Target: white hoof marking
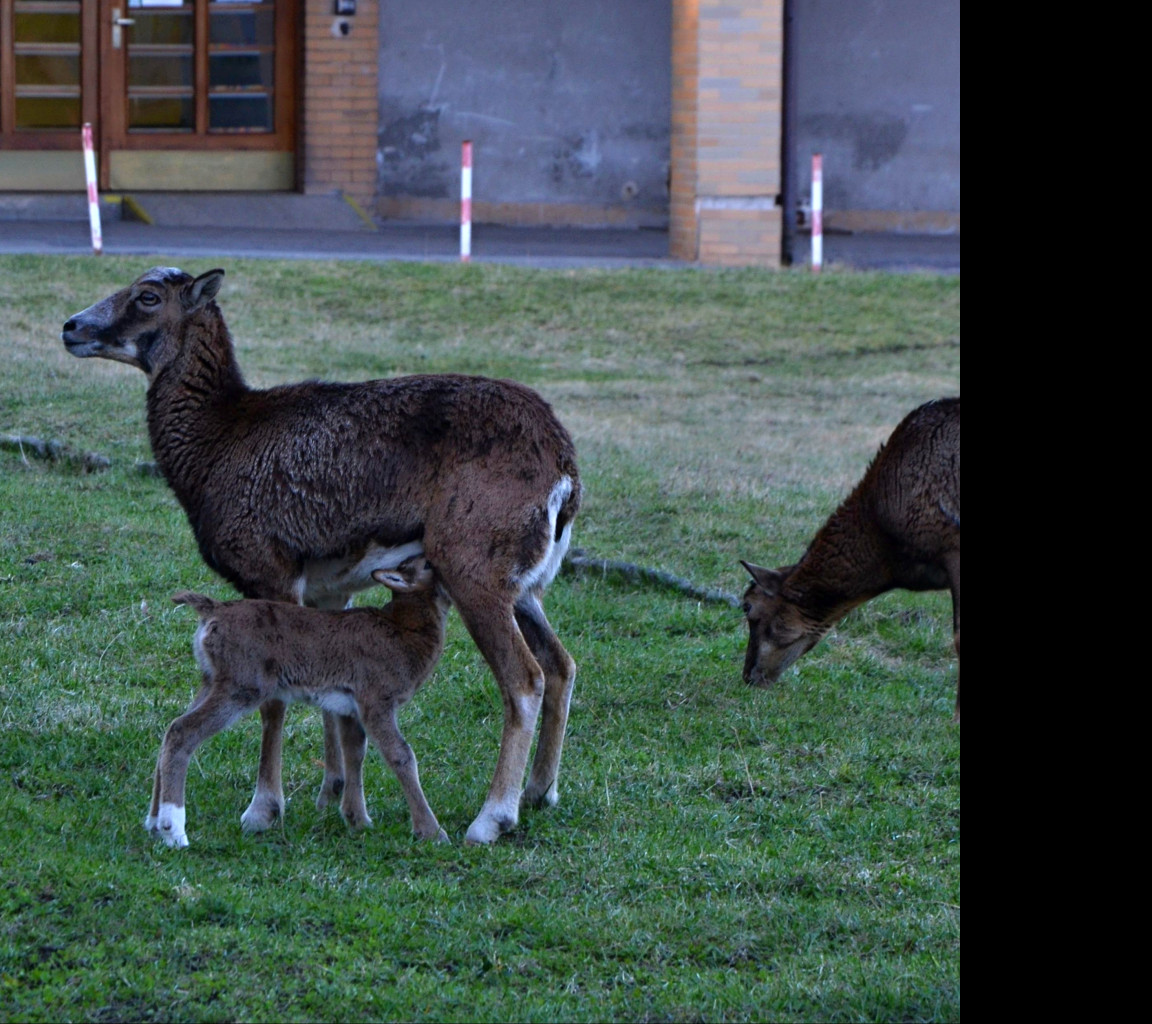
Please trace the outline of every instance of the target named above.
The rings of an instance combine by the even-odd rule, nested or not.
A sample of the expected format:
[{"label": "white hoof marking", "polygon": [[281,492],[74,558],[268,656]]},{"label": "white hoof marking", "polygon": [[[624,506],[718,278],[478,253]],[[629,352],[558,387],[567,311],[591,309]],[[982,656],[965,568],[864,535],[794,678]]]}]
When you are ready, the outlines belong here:
[{"label": "white hoof marking", "polygon": [[165,803],[161,803],[154,825],[154,831],[158,832],[167,846],[175,848],[184,848],[189,845],[185,830],[186,818],[186,807]]},{"label": "white hoof marking", "polygon": [[518,801],[514,801],[506,806],[499,804],[492,805],[486,804],[468,829],[465,838],[466,844],[488,844],[494,842],[501,834],[514,828],[518,822]]}]

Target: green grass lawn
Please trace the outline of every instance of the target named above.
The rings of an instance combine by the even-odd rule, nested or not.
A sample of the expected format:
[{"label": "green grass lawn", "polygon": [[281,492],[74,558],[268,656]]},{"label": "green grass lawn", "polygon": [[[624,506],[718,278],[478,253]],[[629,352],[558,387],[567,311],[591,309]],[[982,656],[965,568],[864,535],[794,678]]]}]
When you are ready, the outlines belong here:
[{"label": "green grass lawn", "polygon": [[[400,788],[376,751],[365,766],[372,830],[350,834],[334,809],[315,810],[322,746],[319,714],[298,705],[288,709],[284,761],[287,811],[283,827],[253,838],[238,827],[255,781],[260,725],[255,715],[200,747],[188,772],[188,850],[170,851],[142,829],[160,739],[200,682],[190,647],[196,616],[168,600],[179,588],[235,597],[201,562],[183,513],[161,479],[145,473],[144,375],[118,364],[69,357],[58,337],[66,317],[170,259],[0,257],[0,435],[61,442],[54,460],[5,441],[0,460],[0,1021],[428,1020],[433,1021],[958,1020],[960,1016],[960,735],[951,718],[957,676],[948,594],[891,593],[855,611],[771,690],[749,690],[739,678],[747,633],[738,609],[605,573],[565,571],[548,591],[548,616],[579,667],[556,809],[524,813],[519,827],[489,848],[462,844],[494,770],[502,717],[496,685],[454,614],[436,674],[400,716],[431,805],[454,842],[446,847],[414,841]],[[738,595],[745,585],[739,558],[770,566],[794,561],[900,418],[922,400],[960,392],[959,279],[926,275],[691,270],[539,271],[505,266],[229,261],[220,300],[250,384],[447,371],[516,377],[543,392],[576,438],[586,492],[573,543],[595,558],[627,561]],[[86,452],[107,457],[109,469],[85,468]]]}]

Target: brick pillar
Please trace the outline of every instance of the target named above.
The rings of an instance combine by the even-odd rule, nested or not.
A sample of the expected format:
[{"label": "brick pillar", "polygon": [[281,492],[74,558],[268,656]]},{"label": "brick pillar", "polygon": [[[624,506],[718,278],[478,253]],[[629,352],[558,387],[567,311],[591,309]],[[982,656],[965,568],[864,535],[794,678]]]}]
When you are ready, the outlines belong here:
[{"label": "brick pillar", "polygon": [[672,119],[670,149],[671,173],[669,219],[669,252],[674,258],[695,261],[698,255],[698,229],[696,212],[698,76],[698,0],[673,0],[672,45]]},{"label": "brick pillar", "polygon": [[782,101],[783,0],[673,0],[670,252],[673,257],[707,264],[779,266],[781,253],[780,144]]},{"label": "brick pillar", "polygon": [[[340,191],[367,207],[373,202],[376,188],[376,162],[378,123],[379,0],[358,0],[356,14],[341,18],[333,13],[333,0],[305,0],[304,45],[304,81],[301,123],[303,167],[303,192],[313,194]],[[347,36],[338,31],[341,20],[349,25]]]}]

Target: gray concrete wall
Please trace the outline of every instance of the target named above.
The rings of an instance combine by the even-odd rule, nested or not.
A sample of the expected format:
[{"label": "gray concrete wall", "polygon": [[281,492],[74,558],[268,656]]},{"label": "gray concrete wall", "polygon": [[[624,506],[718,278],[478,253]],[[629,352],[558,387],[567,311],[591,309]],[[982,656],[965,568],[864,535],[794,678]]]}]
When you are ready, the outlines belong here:
[{"label": "gray concrete wall", "polygon": [[824,200],[826,225],[858,229],[877,228],[958,232],[960,205],[960,0],[796,0],[797,152],[799,195],[810,198],[812,153],[824,155]]},{"label": "gray concrete wall", "polygon": [[474,147],[473,199],[478,221],[486,203],[564,207],[568,221],[667,225],[671,107],[670,84],[671,0],[397,0],[380,0],[380,110],[378,198],[382,211],[434,212],[459,196],[460,142],[470,138]]}]

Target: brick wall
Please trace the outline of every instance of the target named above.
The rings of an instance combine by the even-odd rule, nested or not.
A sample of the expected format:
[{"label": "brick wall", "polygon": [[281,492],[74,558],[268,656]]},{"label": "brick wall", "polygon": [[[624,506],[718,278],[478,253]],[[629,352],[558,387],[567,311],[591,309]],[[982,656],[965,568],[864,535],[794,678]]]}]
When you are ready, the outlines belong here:
[{"label": "brick wall", "polygon": [[[776,201],[780,188],[780,142],[783,0],[673,0],[671,179],[669,212],[670,248],[673,257],[719,265],[780,265],[781,217]],[[331,0],[304,0],[304,84],[301,117],[304,192],[313,194],[340,191],[368,207],[374,203],[377,179],[379,0],[359,0],[357,14],[348,17],[349,34],[339,34]]]},{"label": "brick wall", "polygon": [[[333,0],[304,0],[304,82],[301,117],[303,169],[303,192],[313,194],[339,191],[368,207],[375,196],[378,119],[379,0],[358,0],[356,14],[342,19],[333,14]],[[339,21],[349,24],[348,35],[339,34]]]},{"label": "brick wall", "polygon": [[719,265],[779,265],[781,250],[781,212],[775,201],[780,191],[780,138],[782,98],[783,0],[674,0],[672,72],[673,85],[672,190],[670,209],[670,251],[674,257]]}]

